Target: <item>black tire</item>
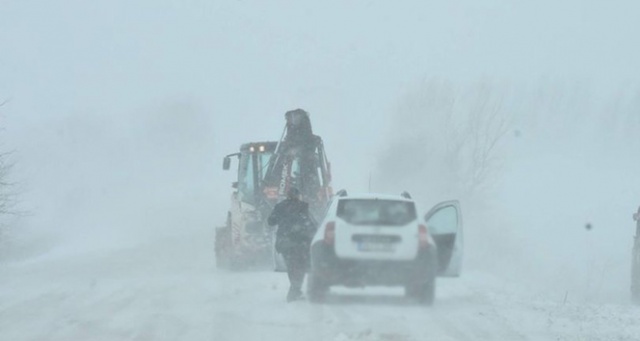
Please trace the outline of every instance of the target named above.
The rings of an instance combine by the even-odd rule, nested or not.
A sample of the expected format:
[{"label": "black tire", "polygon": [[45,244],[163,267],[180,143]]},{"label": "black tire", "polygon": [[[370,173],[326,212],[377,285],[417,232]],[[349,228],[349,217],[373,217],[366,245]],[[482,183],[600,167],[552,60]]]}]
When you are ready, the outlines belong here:
[{"label": "black tire", "polygon": [[241,270],[244,264],[236,257],[233,251],[233,246],[231,222],[231,215],[228,214],[226,226],[217,228],[216,231],[215,250],[216,260],[216,265],[218,269],[235,270]]},{"label": "black tire", "polygon": [[640,305],[640,240],[636,239],[634,247],[632,251],[632,257],[631,280],[631,295],[632,303],[637,304],[635,305]]},{"label": "black tire", "polygon": [[640,305],[640,278],[636,278],[640,276],[640,269],[635,271],[636,273],[632,274],[631,293],[631,299],[633,304]]},{"label": "black tire", "polygon": [[232,255],[229,255],[227,268],[231,271],[240,271],[246,269],[247,266],[246,263],[241,262],[238,258]]},{"label": "black tire", "polygon": [[229,229],[225,227],[221,227],[216,229],[215,248],[216,266],[218,269],[229,268],[229,262],[230,264],[229,255],[229,246],[231,241],[230,238],[230,233]]},{"label": "black tire", "polygon": [[405,286],[405,294],[408,298],[415,299],[419,303],[426,306],[430,306],[434,304],[435,298],[435,278],[434,278],[426,282],[411,284]]},{"label": "black tire", "polygon": [[307,279],[307,294],[309,302],[316,303],[321,303],[325,301],[328,292],[330,288],[330,286],[317,276],[310,272]]},{"label": "black tire", "polygon": [[[631,290],[631,297],[632,303],[636,305],[640,305],[640,278],[638,278],[640,274],[640,269],[635,269],[632,271]],[[634,264],[634,267],[640,267],[640,264]]]}]

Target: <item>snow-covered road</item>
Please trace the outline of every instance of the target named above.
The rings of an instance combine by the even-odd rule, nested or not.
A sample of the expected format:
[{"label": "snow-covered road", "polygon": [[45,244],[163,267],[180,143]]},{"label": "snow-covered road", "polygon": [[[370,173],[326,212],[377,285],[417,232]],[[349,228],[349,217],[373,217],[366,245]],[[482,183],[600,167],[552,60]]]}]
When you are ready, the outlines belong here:
[{"label": "snow-covered road", "polygon": [[60,254],[0,265],[0,340],[14,341],[29,340],[295,340],[510,340],[640,340],[640,309],[626,304],[576,304],[561,297],[551,299],[539,293],[525,291],[513,282],[472,269],[457,279],[443,279],[438,283],[437,304],[429,309],[404,300],[400,288],[334,289],[326,305],[313,305],[303,301],[288,304],[284,301],[287,285],[286,275],[267,271],[229,272],[215,269],[209,232],[195,235],[168,237],[122,248],[104,248],[74,255]]}]

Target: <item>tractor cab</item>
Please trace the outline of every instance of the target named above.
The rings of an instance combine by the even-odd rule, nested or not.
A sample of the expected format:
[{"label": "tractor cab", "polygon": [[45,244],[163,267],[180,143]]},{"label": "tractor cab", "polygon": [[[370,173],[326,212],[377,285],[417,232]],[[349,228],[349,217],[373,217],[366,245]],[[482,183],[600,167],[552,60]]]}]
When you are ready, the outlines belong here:
[{"label": "tractor cab", "polygon": [[257,143],[248,143],[241,146],[239,153],[231,154],[224,158],[223,165],[223,170],[229,170],[231,165],[231,160],[234,156],[238,158],[238,171],[237,182],[233,182],[233,186],[237,191],[238,199],[243,202],[254,206],[260,203],[260,199],[266,194],[263,191],[263,184],[270,160],[274,154],[278,142],[259,142]]}]

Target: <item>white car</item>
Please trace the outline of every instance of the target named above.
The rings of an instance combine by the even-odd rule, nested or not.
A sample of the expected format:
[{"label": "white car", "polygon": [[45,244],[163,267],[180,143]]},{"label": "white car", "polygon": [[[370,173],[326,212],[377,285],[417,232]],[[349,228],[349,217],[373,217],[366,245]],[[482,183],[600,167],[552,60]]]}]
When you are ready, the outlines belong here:
[{"label": "white car", "polygon": [[307,282],[307,292],[310,302],[321,302],[332,285],[342,285],[350,287],[379,286],[404,286],[406,295],[428,305],[434,303],[436,276],[456,276],[460,274],[463,242],[462,225],[459,203],[455,200],[437,204],[421,219],[415,203],[408,194],[398,195],[383,195],[373,194],[349,195],[342,190],[334,198],[311,244],[311,266]]}]

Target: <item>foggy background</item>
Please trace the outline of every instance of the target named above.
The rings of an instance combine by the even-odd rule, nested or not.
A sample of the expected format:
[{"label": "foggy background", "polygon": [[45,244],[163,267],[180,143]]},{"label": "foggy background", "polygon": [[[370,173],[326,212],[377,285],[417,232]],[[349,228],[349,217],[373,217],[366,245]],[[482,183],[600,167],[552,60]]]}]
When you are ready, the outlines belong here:
[{"label": "foggy background", "polygon": [[[301,108],[310,112],[315,133],[323,137],[334,175],[334,189],[369,190],[391,192],[410,191],[426,209],[441,200],[461,199],[466,229],[465,267],[490,271],[510,280],[520,281],[554,296],[624,302],[628,293],[633,211],[640,205],[640,151],[639,24],[637,18],[640,7],[635,1],[484,1],[412,2],[400,3],[370,1],[305,3],[282,1],[20,1],[0,0],[0,100],[10,100],[0,108],[3,148],[13,151],[12,181],[18,182],[21,217],[7,217],[2,237],[4,261],[29,260],[137,245],[158,238],[195,234],[211,237],[210,249],[201,249],[202,257],[213,257],[213,227],[224,222],[234,174],[221,171],[222,156],[236,151],[242,142],[279,139],[287,110]],[[496,137],[478,182],[477,155],[487,146],[485,137]]]}]

